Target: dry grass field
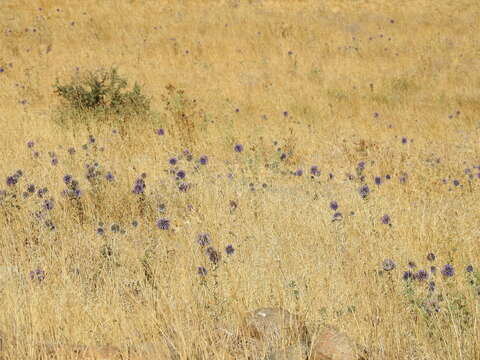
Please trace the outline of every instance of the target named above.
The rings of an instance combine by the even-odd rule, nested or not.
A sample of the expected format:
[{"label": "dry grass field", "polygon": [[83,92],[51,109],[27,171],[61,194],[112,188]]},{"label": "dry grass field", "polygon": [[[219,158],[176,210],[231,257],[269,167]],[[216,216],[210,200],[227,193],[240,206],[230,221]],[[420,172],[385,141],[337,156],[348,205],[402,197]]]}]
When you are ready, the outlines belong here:
[{"label": "dry grass field", "polygon": [[[480,3],[473,0],[438,1],[328,0],[322,1],[238,0],[220,1],[2,0],[0,14],[0,330],[7,335],[0,343],[3,359],[36,359],[40,343],[117,347],[128,360],[130,347],[153,342],[152,359],[199,359],[262,359],[261,355],[241,350],[234,355],[218,327],[236,328],[243,313],[262,307],[281,307],[302,317],[312,334],[327,324],[337,327],[368,351],[369,359],[480,360],[480,34]],[[136,82],[150,101],[149,114],[97,113],[88,109],[74,111],[55,90],[56,84],[69,84],[74,77],[114,67],[132,90]],[[58,359],[75,359],[75,351],[56,355]]]}]

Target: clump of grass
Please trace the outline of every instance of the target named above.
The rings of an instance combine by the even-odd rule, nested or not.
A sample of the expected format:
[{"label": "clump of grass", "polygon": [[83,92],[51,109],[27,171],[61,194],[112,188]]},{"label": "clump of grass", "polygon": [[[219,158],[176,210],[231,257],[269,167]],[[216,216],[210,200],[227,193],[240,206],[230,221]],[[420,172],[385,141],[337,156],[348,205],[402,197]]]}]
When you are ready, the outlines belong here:
[{"label": "clump of grass", "polygon": [[132,89],[128,90],[128,81],[119,75],[117,68],[112,67],[108,70],[103,68],[83,73],[77,72],[68,83],[62,84],[57,80],[54,86],[54,93],[60,97],[62,101],[57,113],[57,121],[64,125],[75,125],[89,120],[116,123],[124,123],[128,121],[145,121],[151,119],[150,103],[151,99],[143,94],[140,86],[136,82]]}]

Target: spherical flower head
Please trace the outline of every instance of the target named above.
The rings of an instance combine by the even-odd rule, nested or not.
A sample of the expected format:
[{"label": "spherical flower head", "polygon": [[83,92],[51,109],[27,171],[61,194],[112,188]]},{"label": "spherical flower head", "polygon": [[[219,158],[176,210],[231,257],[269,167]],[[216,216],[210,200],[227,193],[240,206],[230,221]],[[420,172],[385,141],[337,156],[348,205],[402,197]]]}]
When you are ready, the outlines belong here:
[{"label": "spherical flower head", "polygon": [[431,266],[430,268],[430,272],[434,275],[435,275],[437,271],[437,267],[435,266]]},{"label": "spherical flower head", "polygon": [[177,163],[177,159],[174,157],[170,158],[169,161],[170,165],[175,165]]},{"label": "spherical flower head", "polygon": [[431,262],[435,261],[436,257],[434,253],[432,253],[432,252],[427,255],[427,260]]},{"label": "spherical flower head", "polygon": [[416,277],[417,280],[422,281],[426,280],[428,279],[428,275],[427,271],[426,271],[422,269],[418,271],[415,277]]},{"label": "spherical flower head", "polygon": [[187,183],[183,183],[183,181],[178,187],[179,191],[182,192],[187,192],[189,188],[189,185]]},{"label": "spherical flower head", "polygon": [[297,169],[294,174],[296,176],[302,176],[303,174],[303,170],[301,169]]},{"label": "spherical flower head", "polygon": [[90,144],[94,144],[96,141],[95,137],[93,135],[89,135],[89,139],[88,140]]},{"label": "spherical flower head", "polygon": [[320,170],[319,172],[318,166],[314,165],[312,167],[311,165],[310,171],[311,175],[316,176],[320,175]]},{"label": "spherical flower head", "polygon": [[234,151],[239,153],[243,151],[243,145],[241,144],[236,144],[234,147]]},{"label": "spherical flower head", "polygon": [[333,221],[340,220],[341,220],[343,216],[341,212],[335,212],[333,216]]},{"label": "spherical flower head", "polygon": [[413,278],[413,273],[410,271],[406,271],[402,274],[404,275],[402,277],[404,281],[409,280]]},{"label": "spherical flower head", "polygon": [[385,259],[383,262],[382,267],[383,265],[383,270],[388,272],[394,269],[395,269],[396,265],[394,261],[390,259]]},{"label": "spherical flower head", "polygon": [[64,176],[63,179],[64,183],[68,185],[71,181],[72,180],[72,176],[68,174]]},{"label": "spherical flower head", "polygon": [[34,193],[35,191],[35,185],[33,184],[31,184],[27,187],[27,191],[30,193]]},{"label": "spherical flower head", "polygon": [[430,281],[428,284],[428,289],[431,293],[432,292],[435,290],[436,286],[436,285],[435,281]]},{"label": "spherical flower head", "polygon": [[200,233],[197,237],[197,242],[199,245],[203,247],[210,244],[211,240],[210,235],[207,233]]},{"label": "spherical flower head", "polygon": [[145,187],[146,187],[144,179],[140,178],[139,177],[136,181],[136,182],[133,189],[133,193],[137,194],[141,194],[144,193]]},{"label": "spherical flower head", "polygon": [[96,229],[96,233],[99,235],[104,235],[105,232],[103,228],[101,227],[100,227]]},{"label": "spherical flower head", "polygon": [[286,153],[282,153],[280,156],[280,160],[285,160],[287,157]]},{"label": "spherical flower head", "polygon": [[162,136],[166,133],[165,132],[163,128],[160,128],[156,130],[156,134],[160,136]]},{"label": "spherical flower head", "polygon": [[474,269],[472,265],[468,265],[466,268],[466,272],[469,273],[473,273]]},{"label": "spherical flower head", "polygon": [[442,269],[441,272],[444,277],[453,277],[455,273],[454,267],[450,264],[446,264]]},{"label": "spherical flower head", "polygon": [[215,249],[212,247],[208,247],[206,250],[206,254],[208,255],[210,260],[213,264],[217,264],[220,261],[221,257],[220,253]]},{"label": "spherical flower head", "polygon": [[365,167],[365,163],[364,161],[360,161],[357,165],[357,168],[356,169],[360,172],[362,172],[363,171]]},{"label": "spherical flower head", "polygon": [[206,155],[202,155],[204,156],[201,156],[199,160],[201,165],[206,165],[208,162],[208,157]]},{"label": "spherical flower head", "polygon": [[53,199],[48,199],[50,200],[45,200],[43,205],[44,209],[49,210],[49,211],[53,209],[54,207],[54,203]]},{"label": "spherical flower head", "polygon": [[407,142],[407,138],[406,137],[402,137],[402,141],[401,139],[402,144],[406,144]]},{"label": "spherical flower head", "polygon": [[391,222],[390,216],[387,214],[386,214],[382,216],[381,221],[382,223],[386,225],[390,225],[390,220]]},{"label": "spherical flower head", "polygon": [[107,174],[105,176],[106,180],[110,182],[114,181],[115,177],[114,176],[111,172],[107,172]]},{"label": "spherical flower head", "polygon": [[18,180],[17,179],[16,177],[12,176],[8,176],[6,179],[6,183],[8,186],[12,186],[16,185]]},{"label": "spherical flower head", "polygon": [[374,181],[376,185],[380,185],[381,183],[381,178],[380,176],[376,176],[374,179]]},{"label": "spherical flower head", "polygon": [[390,178],[392,177],[388,174],[384,177],[388,180],[392,179]]},{"label": "spherical flower head", "polygon": [[334,211],[336,211],[338,208],[338,203],[335,201],[331,201],[330,204],[330,208]]},{"label": "spherical flower head", "polygon": [[131,224],[132,224],[133,227],[138,227],[138,221],[137,220],[133,220]]},{"label": "spherical flower head", "polygon": [[170,222],[169,220],[165,218],[160,218],[157,223],[157,227],[162,230],[168,230],[170,226]]},{"label": "spherical flower head", "polygon": [[58,159],[56,158],[52,158],[51,160],[51,164],[54,166],[56,166],[58,163]]},{"label": "spherical flower head", "polygon": [[207,270],[205,267],[201,266],[197,268],[197,273],[201,276],[206,276],[208,271]]},{"label": "spherical flower head", "polygon": [[459,181],[455,179],[453,182],[454,187],[455,186],[459,186],[460,184],[460,182]]},{"label": "spherical flower head", "polygon": [[37,268],[36,270],[32,270],[30,273],[30,276],[31,280],[43,281],[45,278],[45,272],[43,269]]},{"label": "spherical flower head", "polygon": [[180,179],[184,179],[186,175],[185,171],[181,170],[177,172],[176,176]]},{"label": "spherical flower head", "polygon": [[360,187],[359,192],[360,196],[365,199],[369,195],[370,191],[369,187],[367,186],[369,185],[364,185]]},{"label": "spherical flower head", "polygon": [[230,255],[233,254],[235,250],[233,246],[231,245],[227,245],[225,249],[225,252],[228,254],[226,255]]},{"label": "spherical flower head", "polygon": [[27,147],[29,148],[33,148],[35,144],[34,141],[31,140],[27,142]]}]

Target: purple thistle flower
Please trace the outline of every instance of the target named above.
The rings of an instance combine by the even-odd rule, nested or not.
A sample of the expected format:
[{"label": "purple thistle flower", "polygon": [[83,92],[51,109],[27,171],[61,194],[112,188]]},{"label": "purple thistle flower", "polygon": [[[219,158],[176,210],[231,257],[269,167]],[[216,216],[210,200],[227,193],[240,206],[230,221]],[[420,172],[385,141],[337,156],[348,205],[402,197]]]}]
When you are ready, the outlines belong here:
[{"label": "purple thistle flower", "polygon": [[340,220],[341,220],[343,216],[341,212],[335,212],[333,216],[333,221]]},{"label": "purple thistle flower", "polygon": [[157,221],[157,227],[162,230],[168,230],[170,226],[170,221],[167,219],[163,218]]},{"label": "purple thistle flower", "polygon": [[451,264],[447,264],[442,268],[441,272],[444,277],[450,277],[454,276],[455,272],[454,268]]},{"label": "purple thistle flower", "polygon": [[33,184],[31,184],[27,187],[27,191],[30,193],[34,193],[35,191],[35,185]]},{"label": "purple thistle flower", "polygon": [[382,223],[386,225],[390,225],[390,220],[391,220],[389,215],[387,214],[386,214],[382,216],[381,221]]},{"label": "purple thistle flower", "polygon": [[376,185],[380,185],[381,183],[381,178],[380,176],[376,176],[374,179],[374,181]]},{"label": "purple thistle flower", "polygon": [[455,186],[459,186],[460,184],[460,182],[459,181],[455,179],[453,182],[454,187]]},{"label": "purple thistle flower", "polygon": [[436,266],[432,266],[430,267],[430,271],[432,274],[436,274],[437,270],[437,267]]},{"label": "purple thistle flower", "polygon": [[370,189],[369,189],[368,185],[362,185],[364,186],[360,187],[359,192],[360,196],[365,199],[369,194],[370,193]]},{"label": "purple thistle flower", "polygon": [[169,159],[169,163],[172,165],[175,165],[177,163],[177,159],[174,157],[173,157]]},{"label": "purple thistle flower", "polygon": [[436,258],[435,254],[433,253],[429,253],[427,256],[427,260],[433,262]]},{"label": "purple thistle flower", "polygon": [[93,135],[89,135],[89,139],[88,140],[90,144],[94,144],[96,141],[95,137]]},{"label": "purple thistle flower", "polygon": [[391,178],[392,177],[388,174],[385,176],[387,180],[390,180]]},{"label": "purple thistle flower", "polygon": [[103,228],[101,227],[100,227],[96,229],[96,233],[99,235],[104,235],[105,232]]},{"label": "purple thistle flower", "polygon": [[428,279],[428,275],[427,271],[426,271],[422,269],[418,271],[415,277],[416,277],[417,280],[422,281],[426,280]]},{"label": "purple thistle flower", "polygon": [[413,278],[413,273],[410,271],[405,271],[403,274],[403,280],[409,280]]},{"label": "purple thistle flower", "polygon": [[221,258],[220,252],[219,254],[218,251],[212,247],[208,247],[206,250],[206,254],[208,255],[211,262],[216,265],[220,260]]},{"label": "purple thistle flower", "polygon": [[390,259],[385,259],[383,262],[383,267],[384,271],[390,271],[394,269],[395,269],[396,265],[394,261]]},{"label": "purple thistle flower", "polygon": [[27,147],[29,148],[33,148],[35,144],[34,141],[31,140],[27,142]]},{"label": "purple thistle flower", "polygon": [[399,177],[399,182],[402,184],[406,183],[407,178],[405,177],[407,176],[403,175]]},{"label": "purple thistle flower", "polygon": [[207,270],[205,267],[201,266],[197,268],[197,273],[202,276],[206,276],[208,271]]},{"label": "purple thistle flower", "polygon": [[225,252],[228,254],[226,255],[230,255],[233,254],[235,250],[233,246],[231,245],[227,245],[225,249]]},{"label": "purple thistle flower", "polygon": [[183,183],[183,181],[178,187],[179,191],[183,192],[187,192],[189,188],[189,185],[187,183]]},{"label": "purple thistle flower", "polygon": [[68,174],[64,176],[63,179],[64,183],[68,185],[71,181],[72,180],[72,176]]},{"label": "purple thistle flower", "polygon": [[207,233],[200,233],[197,237],[197,243],[201,246],[203,247],[209,244],[210,244],[211,239],[209,234]]},{"label": "purple thistle flower", "polygon": [[136,182],[133,189],[133,193],[138,194],[143,194],[146,186],[145,183],[144,179],[140,178],[139,177],[136,181]]},{"label": "purple thistle flower", "polygon": [[285,160],[287,157],[288,156],[284,153],[283,152],[280,156],[280,160]]},{"label": "purple thistle flower", "polygon": [[318,166],[314,165],[310,167],[310,172],[313,176],[317,176],[320,175],[320,170],[319,172]]},{"label": "purple thistle flower", "polygon": [[48,210],[52,210],[54,207],[54,203],[53,199],[48,199],[50,200],[45,200],[43,205],[44,209]]},{"label": "purple thistle flower", "polygon": [[37,268],[37,269],[30,272],[30,276],[31,280],[36,280],[40,282],[44,280],[45,278],[45,271],[39,268]]},{"label": "purple thistle flower", "polygon": [[286,118],[288,116],[288,112],[286,111],[284,111],[283,114]]},{"label": "purple thistle flower", "polygon": [[294,175],[297,176],[302,176],[303,174],[303,170],[301,169],[299,169],[295,171]]},{"label": "purple thistle flower", "polygon": [[163,128],[160,128],[156,130],[156,134],[160,136],[163,136],[165,133]]},{"label": "purple thistle flower", "polygon": [[468,273],[472,273],[474,270],[473,266],[472,265],[468,265],[466,268],[466,272]]},{"label": "purple thistle flower", "polygon": [[54,166],[56,166],[58,163],[58,159],[56,158],[52,158],[51,160],[51,164]]},{"label": "purple thistle flower", "polygon": [[137,220],[133,220],[131,224],[132,224],[133,227],[137,227],[138,225],[138,221]]},{"label": "purple thistle flower", "polygon": [[18,180],[17,179],[16,177],[12,176],[8,176],[6,179],[6,183],[8,186],[12,186],[16,185]]},{"label": "purple thistle flower", "polygon": [[234,147],[234,151],[239,153],[243,151],[243,145],[241,144],[236,144]]},{"label": "purple thistle flower", "polygon": [[179,171],[178,171],[176,175],[177,175],[178,178],[183,179],[184,179],[186,175],[185,171],[181,170]]},{"label": "purple thistle flower", "polygon": [[407,142],[407,138],[406,137],[402,137],[402,141],[401,139],[402,144],[406,144]]},{"label": "purple thistle flower", "polygon": [[334,211],[336,211],[338,208],[338,203],[335,201],[331,201],[330,204],[330,208]]},{"label": "purple thistle flower", "polygon": [[107,172],[107,174],[105,176],[106,180],[110,182],[114,181],[114,179],[115,179],[113,174],[111,172]]},{"label": "purple thistle flower", "polygon": [[201,156],[199,160],[201,165],[206,165],[208,162],[208,157],[206,155],[202,155],[204,156]]},{"label": "purple thistle flower", "polygon": [[436,285],[435,281],[430,281],[428,284],[428,289],[431,293],[432,292],[435,290],[436,286]]}]

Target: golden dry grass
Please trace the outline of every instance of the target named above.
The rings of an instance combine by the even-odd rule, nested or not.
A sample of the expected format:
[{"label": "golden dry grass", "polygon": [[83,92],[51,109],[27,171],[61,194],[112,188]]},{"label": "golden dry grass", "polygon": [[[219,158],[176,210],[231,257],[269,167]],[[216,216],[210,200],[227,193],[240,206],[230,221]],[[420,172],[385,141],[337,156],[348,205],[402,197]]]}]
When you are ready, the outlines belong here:
[{"label": "golden dry grass", "polygon": [[[223,359],[227,351],[214,331],[216,320],[239,323],[239,313],[264,306],[281,306],[305,317],[311,332],[324,323],[334,324],[368,349],[373,359],[480,359],[479,299],[464,270],[468,263],[480,268],[478,227],[480,171],[480,128],[479,3],[471,0],[406,2],[336,0],[316,1],[47,1],[3,0],[0,13],[0,119],[1,187],[18,196],[19,209],[1,204],[0,233],[1,265],[17,267],[20,274],[1,277],[0,329],[21,339],[7,351],[11,359],[34,358],[34,342],[98,345],[109,344],[125,350],[131,344],[167,338],[183,359]],[[116,65],[131,82],[138,81],[152,101],[157,123],[129,123],[115,136],[111,126],[102,124],[61,127],[52,118],[59,99],[52,94],[56,77],[66,82],[73,73]],[[453,263],[457,274],[448,280],[436,275],[437,291],[443,293],[440,313],[429,316],[409,299],[402,276],[410,259],[426,270],[431,264],[425,259],[428,252],[437,254],[436,266]],[[180,124],[162,106],[167,84],[183,89],[188,99],[196,99],[199,114]],[[32,214],[41,208],[42,200],[35,196],[23,201],[22,194],[29,183],[50,189],[46,198],[54,197],[56,206],[48,215],[57,228],[53,232],[37,223]],[[194,156],[192,163],[182,159],[179,164],[192,188],[180,193],[168,171],[168,159],[181,153],[187,146]],[[85,178],[84,163],[93,160],[116,175],[116,182],[93,189]],[[64,174],[72,174],[84,192],[79,210],[61,196]],[[200,232],[210,233],[214,247],[222,252],[222,262],[215,268],[195,240]],[[347,181],[346,173],[354,174],[358,161],[366,161],[365,174],[371,193],[365,201],[359,194],[360,180]],[[131,188],[142,171],[147,173],[146,207],[141,207]],[[2,181],[20,168],[25,173],[18,185],[9,187]],[[394,260],[398,268],[382,275],[377,273],[386,257]],[[47,273],[43,281],[30,281],[29,272],[39,267]],[[333,222],[330,201],[337,201],[344,218]],[[427,295],[424,284],[415,280],[416,299],[421,302]],[[172,221],[169,231],[158,230],[155,222],[162,216]],[[96,137],[97,149],[81,150],[90,133]],[[25,143],[32,139],[41,156],[35,159]],[[194,171],[195,161],[205,153],[210,162]],[[316,163],[322,174],[312,180],[307,171]],[[112,260],[101,255],[105,243],[113,250]],[[60,164],[51,166],[48,151],[55,151]],[[109,231],[112,223],[120,224],[126,234]],[[106,236],[95,234],[99,222],[105,223]],[[389,214],[393,226],[381,224],[380,217]],[[231,243],[237,251],[228,257],[223,250]],[[202,280],[196,267],[205,266],[209,272]],[[245,145],[242,154],[232,151],[236,142]],[[166,128],[165,137],[155,135],[156,127]],[[373,176],[383,176],[383,185],[374,185]],[[159,202],[167,205],[164,215],[157,211]],[[72,158],[66,151],[71,145],[78,150]],[[304,176],[291,176],[296,169],[304,169]],[[406,184],[398,182],[402,175],[409,174]],[[285,161],[279,161],[282,151],[290,155]],[[136,229],[130,225],[134,218],[140,222]],[[239,204],[235,210],[228,204],[232,200]]]}]

